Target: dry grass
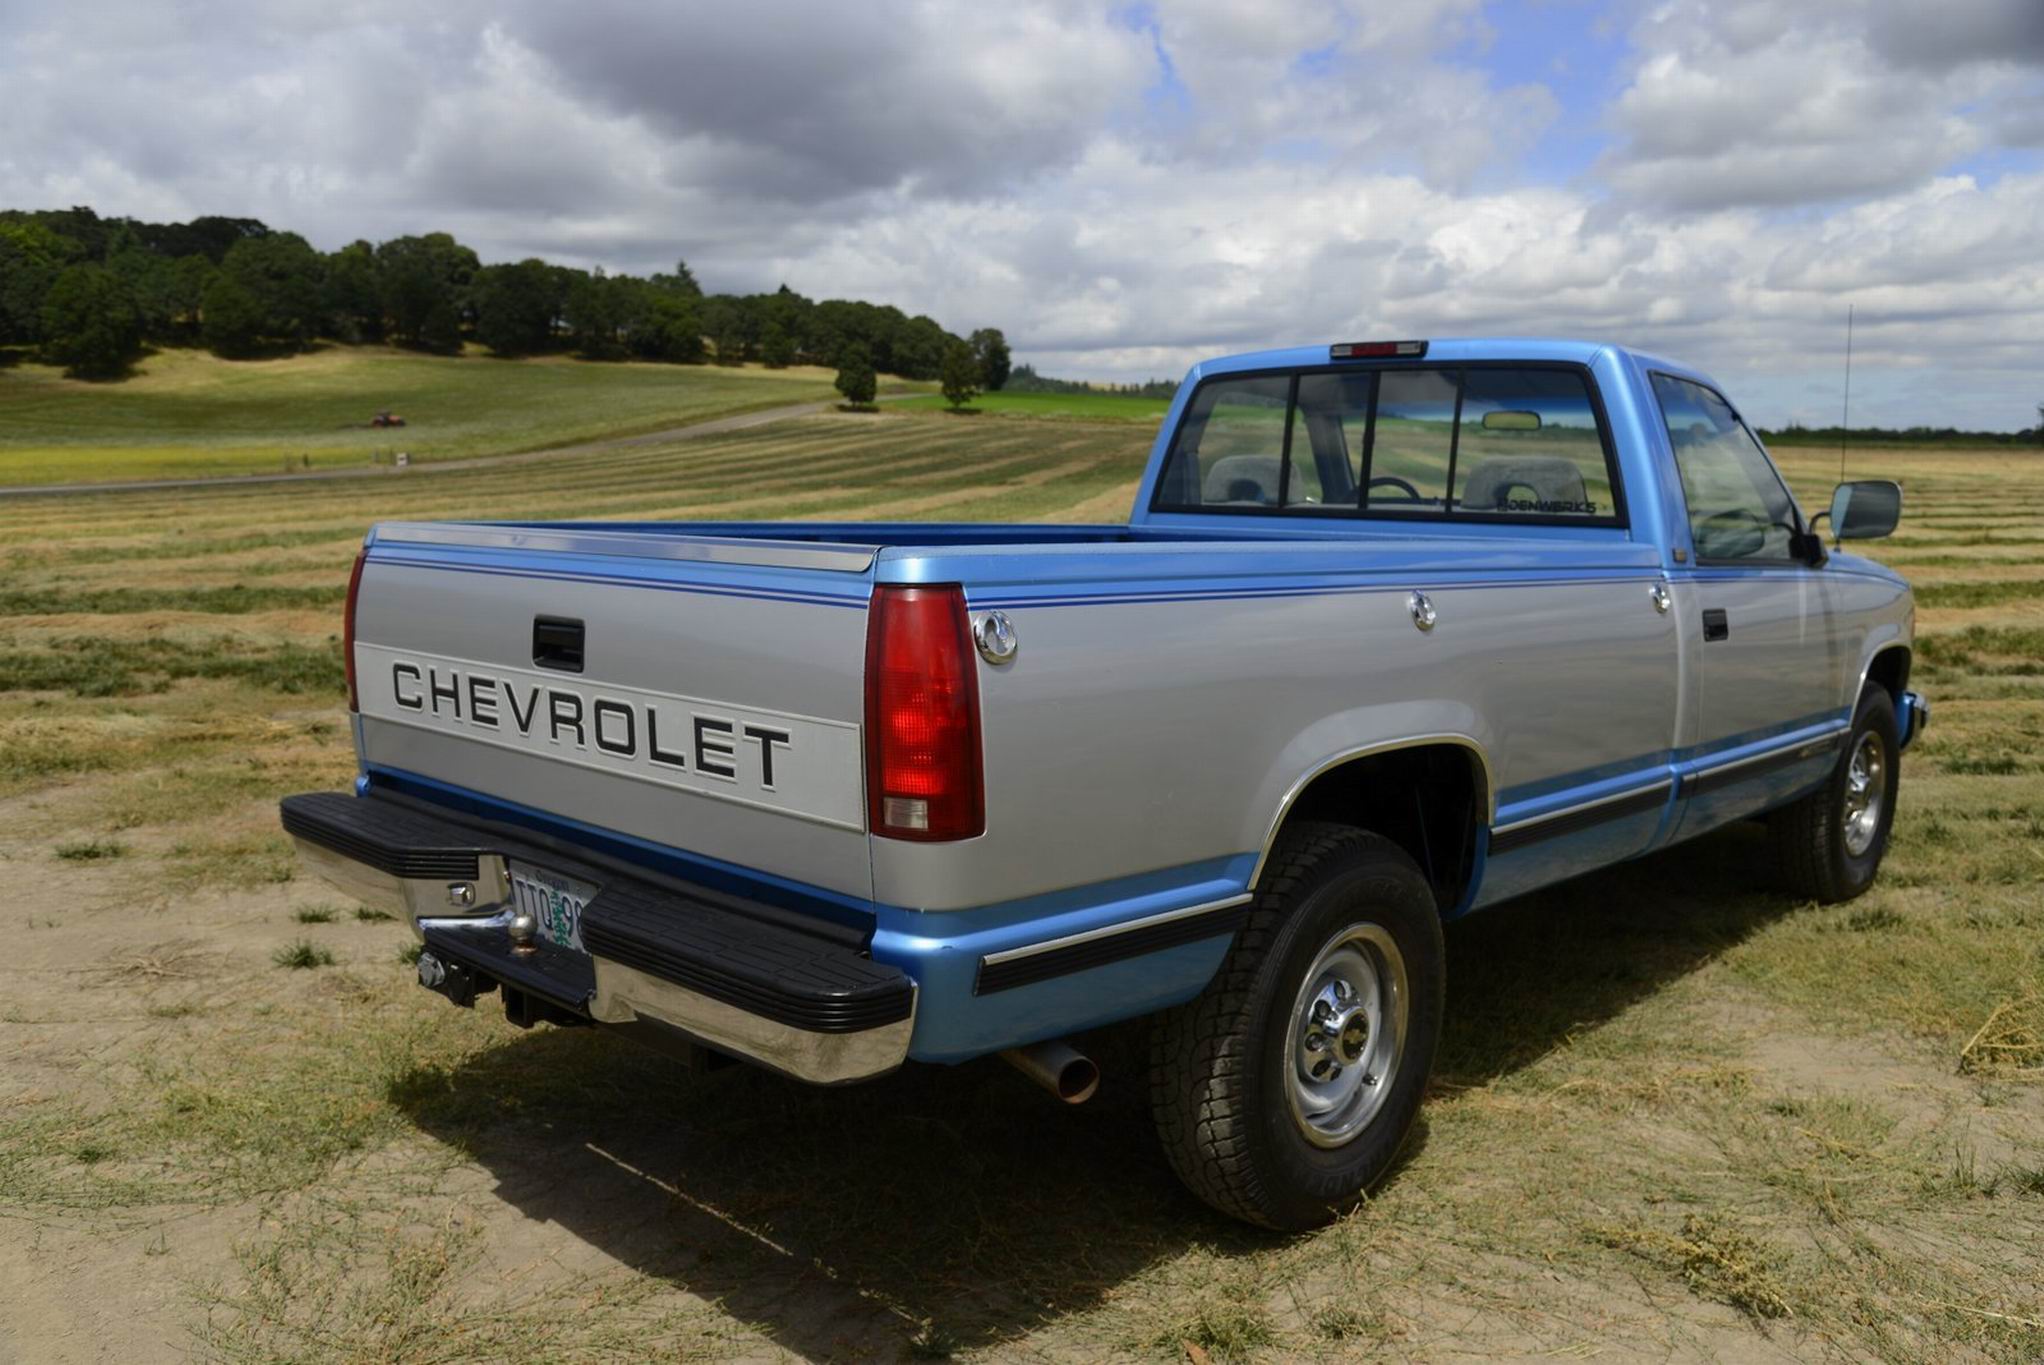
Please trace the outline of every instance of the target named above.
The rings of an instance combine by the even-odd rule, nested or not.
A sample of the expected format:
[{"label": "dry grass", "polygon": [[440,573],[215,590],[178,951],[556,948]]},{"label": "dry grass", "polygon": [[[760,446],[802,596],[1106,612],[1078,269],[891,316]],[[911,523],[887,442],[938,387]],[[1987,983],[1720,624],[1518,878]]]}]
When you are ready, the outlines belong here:
[{"label": "dry grass", "polygon": [[[0,1065],[0,1271],[24,1359],[65,1334],[149,1358],[181,1350],[232,1360],[1034,1357],[1192,1360],[1567,1355],[2031,1360],[2044,1352],[2037,1260],[2044,1224],[2044,604],[2024,587],[2044,574],[2044,460],[1996,452],[1888,452],[1854,459],[1853,474],[1901,476],[1909,488],[1903,533],[1873,548],[1924,588],[1918,680],[1938,707],[1933,730],[1907,760],[1902,811],[1882,884],[1849,907],[1800,907],[1769,884],[1756,831],[1741,828],[1453,927],[1450,1014],[1435,1091],[1406,1160],[1363,1210],[1315,1236],[1275,1240],[1217,1221],[1181,1192],[1156,1154],[1142,1100],[1140,1029],[1092,1040],[1109,1079],[1094,1104],[1063,1112],[993,1061],[821,1092],[741,1069],[701,1076],[616,1039],[454,1010],[413,985],[403,926],[341,910],[295,875],[273,822],[275,796],[350,779],[332,601],[365,523],[380,516],[1118,517],[1145,454],[1141,428],[891,415],[805,420],[709,440],[383,483],[0,504],[0,866],[15,872]],[[1792,450],[1786,463],[1807,503],[1822,502],[1836,455]],[[120,856],[58,856],[59,845],[122,847]]]}]

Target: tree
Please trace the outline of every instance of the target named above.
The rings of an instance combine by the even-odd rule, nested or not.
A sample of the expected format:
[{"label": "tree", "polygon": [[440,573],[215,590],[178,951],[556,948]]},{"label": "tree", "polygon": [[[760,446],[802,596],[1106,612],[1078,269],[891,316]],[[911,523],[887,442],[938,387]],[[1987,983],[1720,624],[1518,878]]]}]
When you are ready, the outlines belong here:
[{"label": "tree", "polygon": [[940,380],[943,396],[954,410],[962,409],[980,394],[983,377],[979,362],[969,344],[954,341],[945,351],[942,363]]},{"label": "tree", "polygon": [[51,287],[42,309],[43,354],[53,362],[65,365],[67,375],[80,378],[112,378],[123,374],[142,351],[141,324],[131,293],[117,275],[101,265],[80,265],[64,271]]},{"label": "tree", "polygon": [[38,222],[0,221],[0,343],[13,342],[34,344],[42,339],[43,306],[59,275],[76,254],[75,246]]},{"label": "tree", "polygon": [[220,269],[254,300],[260,319],[260,336],[298,348],[323,330],[322,296],[324,291],[323,258],[301,237],[294,233],[274,233],[259,237],[244,237],[228,250]]},{"label": "tree", "polygon": [[1011,372],[1011,354],[1003,333],[996,328],[984,328],[972,332],[968,343],[972,348],[978,361],[987,391],[996,392],[1003,389]]},{"label": "tree", "polygon": [[170,338],[177,312],[175,263],[157,253],[131,245],[125,245],[107,260],[106,264],[120,280],[133,301],[142,335],[147,339],[166,340]]},{"label": "tree", "polygon": [[[380,295],[394,341],[427,349],[450,349],[444,325],[450,308],[458,323],[481,265],[475,253],[445,232],[396,238],[375,247]],[[428,340],[429,319],[435,336]]]},{"label": "tree", "polygon": [[699,305],[695,297],[666,291],[656,286],[648,286],[639,293],[634,311],[628,323],[629,343],[632,353],[642,359],[678,363],[701,363],[705,357]]},{"label": "tree", "polygon": [[461,317],[451,297],[444,296],[435,300],[423,319],[417,338],[417,344],[422,350],[436,354],[453,355],[461,351],[463,344]]},{"label": "tree", "polygon": [[703,291],[685,261],[677,260],[673,274],[657,273],[651,277],[650,284],[657,289],[684,297],[698,299],[703,298]]},{"label": "tree", "polygon": [[473,292],[477,339],[498,355],[517,356],[538,353],[552,347],[555,316],[555,290],[550,268],[540,259],[531,258],[514,264],[485,267],[477,276]]},{"label": "tree", "polygon": [[763,337],[761,345],[761,357],[765,367],[773,369],[784,369],[793,363],[795,356],[795,347],[788,334],[777,324],[770,324]]},{"label": "tree", "polygon": [[195,253],[177,258],[171,265],[172,334],[176,340],[188,344],[199,339],[205,293],[219,273],[214,263],[204,255]]},{"label": "tree", "polygon": [[337,335],[345,341],[357,344],[381,341],[384,334],[384,318],[375,248],[365,240],[358,240],[325,257],[324,311]]},{"label": "tree", "polygon": [[263,312],[259,301],[229,273],[222,272],[216,275],[204,294],[201,323],[201,336],[206,346],[216,355],[228,359],[246,358],[259,352],[262,344]]},{"label": "tree", "polygon": [[854,341],[846,346],[841,356],[834,386],[851,405],[864,407],[874,404],[877,392],[877,375],[866,347]]}]

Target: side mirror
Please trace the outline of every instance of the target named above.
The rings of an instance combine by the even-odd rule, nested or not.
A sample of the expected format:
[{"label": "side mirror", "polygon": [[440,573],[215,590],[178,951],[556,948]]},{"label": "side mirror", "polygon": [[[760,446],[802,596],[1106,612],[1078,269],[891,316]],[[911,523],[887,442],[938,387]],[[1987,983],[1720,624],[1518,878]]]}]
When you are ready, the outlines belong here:
[{"label": "side mirror", "polygon": [[1902,497],[1901,485],[1888,480],[1867,480],[1840,484],[1835,491],[1829,512],[1833,535],[1836,540],[1881,538],[1890,535],[1898,526]]}]

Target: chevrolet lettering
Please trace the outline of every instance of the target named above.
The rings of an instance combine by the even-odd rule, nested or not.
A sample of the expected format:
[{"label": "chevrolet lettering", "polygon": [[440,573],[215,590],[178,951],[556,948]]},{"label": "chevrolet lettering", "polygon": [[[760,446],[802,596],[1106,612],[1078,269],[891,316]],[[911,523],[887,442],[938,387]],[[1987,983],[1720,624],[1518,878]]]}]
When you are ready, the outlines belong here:
[{"label": "chevrolet lettering", "polygon": [[1914,613],[1907,583],[1847,546],[1894,529],[1902,493],[1893,483],[1843,484],[1827,511],[1805,511],[1724,389],[1680,362],[1593,341],[1404,339],[1341,342],[1220,358],[1193,367],[1170,408],[1122,525],[384,522],[370,529],[349,581],[343,643],[359,771],[351,790],[287,797],[280,816],[309,866],[352,894],[402,913],[420,939],[419,982],[460,1006],[494,994],[514,1025],[611,1027],[666,1049],[721,1054],[823,1085],[998,1054],[1067,1103],[1101,1083],[1082,1034],[1147,1016],[1152,1107],[1163,1159],[1216,1210],[1272,1228],[1305,1228],[1352,1206],[1392,1165],[1413,1124],[1442,1035],[1445,922],[1742,821],[1763,821],[1787,892],[1828,903],[1860,895],[1877,877],[1899,797],[1903,757],[1930,715],[1911,683]]}]

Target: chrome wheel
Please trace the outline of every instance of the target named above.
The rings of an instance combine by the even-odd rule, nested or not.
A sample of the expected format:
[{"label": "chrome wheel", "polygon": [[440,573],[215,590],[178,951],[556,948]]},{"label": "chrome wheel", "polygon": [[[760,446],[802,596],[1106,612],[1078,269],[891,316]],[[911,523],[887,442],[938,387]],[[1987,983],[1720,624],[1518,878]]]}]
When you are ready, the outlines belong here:
[{"label": "chrome wheel", "polygon": [[1292,1117],[1305,1137],[1317,1147],[1334,1148],[1349,1142],[1370,1123],[1389,1095],[1402,1056],[1407,1030],[1409,990],[1405,960],[1387,930],[1374,924],[1357,924],[1340,931],[1323,945],[1304,978],[1291,1015],[1285,1054],[1291,1067],[1287,1092]]},{"label": "chrome wheel", "polygon": [[1886,748],[1878,734],[1869,731],[1862,734],[1851,755],[1848,766],[1842,813],[1843,836],[1847,852],[1855,858],[1864,856],[1873,844],[1884,812],[1886,797]]}]

